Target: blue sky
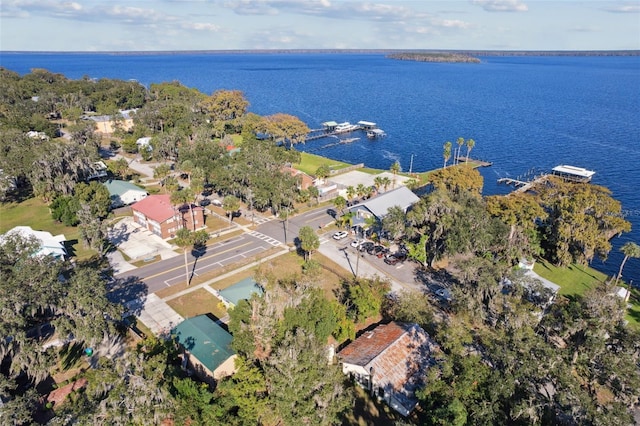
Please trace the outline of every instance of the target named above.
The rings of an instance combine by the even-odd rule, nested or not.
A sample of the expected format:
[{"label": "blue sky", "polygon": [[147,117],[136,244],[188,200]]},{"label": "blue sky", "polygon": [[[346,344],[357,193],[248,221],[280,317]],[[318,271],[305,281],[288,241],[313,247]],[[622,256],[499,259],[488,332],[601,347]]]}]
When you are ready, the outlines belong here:
[{"label": "blue sky", "polygon": [[48,0],[1,0],[0,5],[0,50],[51,51],[138,51],[163,50],[289,49],[468,49],[515,50],[597,50],[640,49],[640,0],[613,1],[485,0],[452,1],[350,0],[82,0],[69,1]]}]

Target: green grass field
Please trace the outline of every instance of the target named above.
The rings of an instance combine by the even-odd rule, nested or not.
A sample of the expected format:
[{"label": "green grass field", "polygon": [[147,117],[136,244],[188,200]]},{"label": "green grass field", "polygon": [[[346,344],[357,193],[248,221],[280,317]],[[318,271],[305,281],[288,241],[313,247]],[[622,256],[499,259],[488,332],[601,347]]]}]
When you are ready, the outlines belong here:
[{"label": "green grass field", "polygon": [[596,284],[604,282],[607,278],[606,275],[589,267],[573,264],[565,268],[559,268],[545,261],[537,260],[534,266],[534,271],[543,277],[557,284],[561,287],[560,294],[565,295],[571,295],[575,294],[580,295],[584,294],[588,289],[593,288]]},{"label": "green grass field", "polygon": [[301,162],[295,166],[296,168],[310,175],[315,175],[316,170],[322,165],[328,165],[330,169],[338,169],[350,166],[350,164],[334,160],[329,159],[324,157],[312,154],[301,152]]},{"label": "green grass field", "polygon": [[[542,277],[547,279],[561,286],[560,295],[581,295],[598,284],[606,281],[608,277],[607,275],[589,267],[573,264],[565,268],[559,268],[545,261],[538,260],[534,266],[534,271]],[[629,303],[631,305],[627,312],[626,317],[632,327],[636,328],[640,328],[640,290],[633,289]]]},{"label": "green grass field", "polygon": [[94,250],[86,249],[79,241],[79,229],[76,227],[68,227],[61,223],[57,222],[52,218],[47,205],[42,201],[36,198],[31,198],[19,203],[4,203],[0,204],[0,234],[6,232],[16,226],[30,226],[33,230],[46,231],[54,235],[64,234],[67,240],[65,245],[70,256],[80,259],[87,259],[96,254]]}]

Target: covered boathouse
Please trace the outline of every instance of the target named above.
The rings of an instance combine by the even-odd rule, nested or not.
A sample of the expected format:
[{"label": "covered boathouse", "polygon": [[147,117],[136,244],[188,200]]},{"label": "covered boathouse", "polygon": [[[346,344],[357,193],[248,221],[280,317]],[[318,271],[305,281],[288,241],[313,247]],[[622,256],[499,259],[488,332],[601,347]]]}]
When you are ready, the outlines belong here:
[{"label": "covered boathouse", "polygon": [[591,181],[592,178],[595,173],[595,171],[588,170],[583,168],[567,165],[561,165],[553,168],[552,170],[552,174],[560,177],[567,180],[586,183]]}]

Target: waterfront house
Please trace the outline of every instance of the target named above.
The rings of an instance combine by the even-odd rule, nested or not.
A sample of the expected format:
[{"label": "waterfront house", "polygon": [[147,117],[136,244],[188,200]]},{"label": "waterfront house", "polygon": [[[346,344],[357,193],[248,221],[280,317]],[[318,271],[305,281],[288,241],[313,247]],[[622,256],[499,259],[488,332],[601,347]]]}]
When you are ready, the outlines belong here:
[{"label": "waterfront house", "polygon": [[[24,238],[34,238],[39,245],[36,251],[31,255],[36,256],[52,256],[58,259],[63,260],[67,254],[66,249],[63,243],[66,239],[64,235],[62,234],[55,236],[48,232],[44,231],[38,231],[34,230],[29,226],[15,226],[4,235],[17,234]],[[0,236],[0,243],[3,243],[4,236]]]},{"label": "waterfront house", "polygon": [[111,207],[114,208],[120,207],[132,204],[144,199],[148,195],[147,191],[131,183],[120,180],[110,180],[104,183],[104,184],[109,192],[111,200]]},{"label": "waterfront house", "polygon": [[204,227],[204,208],[192,204],[190,209],[188,205],[176,206],[172,205],[169,194],[162,194],[160,195],[150,195],[132,205],[134,221],[148,230],[164,239],[173,238],[178,230],[184,227],[188,229],[200,228]]},{"label": "waterfront house", "polygon": [[171,333],[184,349],[188,366],[203,381],[212,385],[218,380],[226,376],[232,375],[235,371],[234,363],[236,355],[231,347],[231,343],[233,338],[231,334],[207,315],[201,315],[185,320],[176,326]]},{"label": "waterfront house", "polygon": [[366,219],[373,216],[380,221],[387,215],[389,207],[399,206],[405,213],[414,204],[419,201],[419,197],[404,185],[384,193],[378,196],[356,205],[349,208],[349,211],[355,212],[353,225],[361,225],[365,223]]},{"label": "waterfront house", "polygon": [[418,402],[415,392],[422,384],[422,379],[426,374],[426,370],[434,363],[432,354],[437,347],[428,334],[418,324],[408,324],[396,322],[392,322],[388,324],[382,324],[362,334],[337,354],[338,359],[342,365],[343,373],[350,376],[363,388],[369,390],[371,394],[382,399],[391,407],[404,416],[408,416],[416,406]]}]

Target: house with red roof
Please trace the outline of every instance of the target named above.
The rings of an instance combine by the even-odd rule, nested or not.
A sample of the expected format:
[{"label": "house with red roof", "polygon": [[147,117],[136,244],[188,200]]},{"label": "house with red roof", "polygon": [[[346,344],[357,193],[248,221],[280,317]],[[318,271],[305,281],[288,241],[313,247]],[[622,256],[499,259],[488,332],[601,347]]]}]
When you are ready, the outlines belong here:
[{"label": "house with red roof", "polygon": [[418,402],[415,392],[421,385],[425,372],[435,362],[431,354],[438,348],[430,337],[419,325],[392,322],[387,324],[382,324],[362,334],[339,352],[337,356],[342,365],[343,373],[351,376],[358,384],[386,402],[391,407],[404,416],[408,416],[416,406]]},{"label": "house with red roof", "polygon": [[294,177],[298,180],[298,188],[301,190],[305,190],[314,185],[316,181],[312,177],[305,173],[297,169],[288,166],[284,166],[281,170],[282,173],[288,174]]},{"label": "house with red roof", "polygon": [[131,206],[133,213],[134,221],[155,234],[165,239],[174,237],[177,231],[184,227],[192,230],[204,227],[204,208],[192,204],[190,209],[188,205],[177,206],[173,205],[168,194],[161,194],[159,195],[150,195]]}]

